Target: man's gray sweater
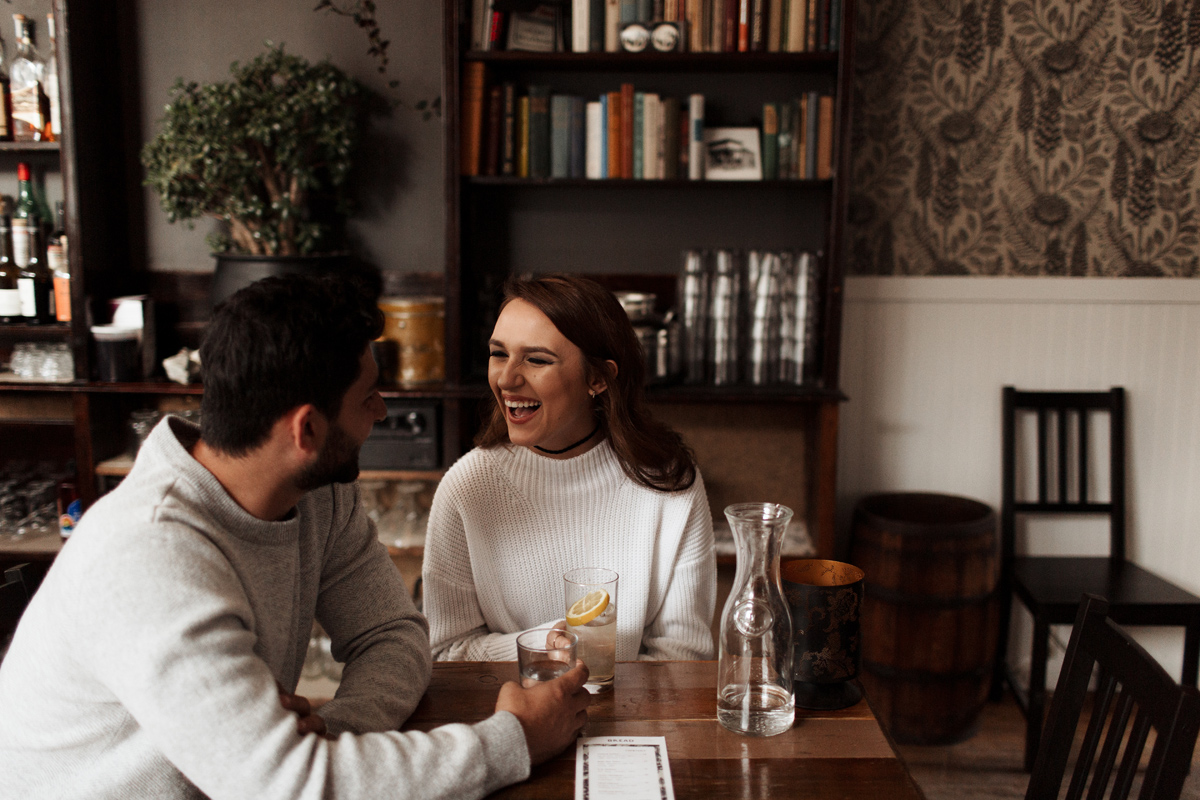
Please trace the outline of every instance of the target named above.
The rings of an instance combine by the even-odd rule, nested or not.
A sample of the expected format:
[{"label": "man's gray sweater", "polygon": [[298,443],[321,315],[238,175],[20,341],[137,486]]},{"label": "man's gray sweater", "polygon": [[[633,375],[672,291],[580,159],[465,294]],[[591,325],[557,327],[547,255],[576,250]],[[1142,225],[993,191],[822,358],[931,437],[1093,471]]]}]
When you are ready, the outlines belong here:
[{"label": "man's gray sweater", "polygon": [[[352,485],[332,485],[308,493],[287,520],[270,522],[254,518],[235,503],[214,476],[189,455],[199,429],[172,417],[153,430],[125,481],[88,510],[27,609],[0,671],[0,770],[5,792],[21,798],[383,798],[476,798],[528,776],[529,760],[520,723],[505,711],[475,725],[448,725],[428,733],[395,731],[418,703],[431,676],[428,629],[381,545]],[[336,740],[296,734],[296,716],[280,706],[276,683],[291,691],[297,686],[314,616],[331,636],[335,657],[347,663],[337,696],[320,710]]]}]

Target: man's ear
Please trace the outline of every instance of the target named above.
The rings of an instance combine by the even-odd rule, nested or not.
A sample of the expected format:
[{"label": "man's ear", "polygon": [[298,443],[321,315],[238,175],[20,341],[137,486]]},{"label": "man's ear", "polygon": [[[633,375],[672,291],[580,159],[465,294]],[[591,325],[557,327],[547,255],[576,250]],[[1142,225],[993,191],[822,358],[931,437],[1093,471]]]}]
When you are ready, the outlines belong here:
[{"label": "man's ear", "polygon": [[328,420],[311,404],[306,404],[297,407],[286,413],[280,420],[278,424],[282,427],[291,448],[303,457],[315,456],[321,449],[328,431]]}]

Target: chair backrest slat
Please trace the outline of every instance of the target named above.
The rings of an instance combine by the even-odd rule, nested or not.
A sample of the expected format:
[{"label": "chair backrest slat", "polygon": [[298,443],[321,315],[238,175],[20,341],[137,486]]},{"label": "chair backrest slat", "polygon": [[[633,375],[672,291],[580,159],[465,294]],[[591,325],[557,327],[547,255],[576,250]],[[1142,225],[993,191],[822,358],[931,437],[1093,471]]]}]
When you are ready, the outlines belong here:
[{"label": "chair backrest slat", "polygon": [[[1099,392],[1059,392],[1021,391],[1005,386],[1003,398],[1003,475],[1001,519],[1001,537],[1005,558],[1014,555],[1016,517],[1033,514],[1099,515],[1109,517],[1110,558],[1125,559],[1125,412],[1124,391],[1120,386]],[[1102,464],[1104,454],[1096,449],[1092,438],[1097,432],[1089,417],[1098,411],[1109,416],[1108,499],[1100,501],[1089,485],[1095,472],[1090,461],[1097,456]],[[1033,441],[1018,435],[1023,430],[1018,424],[1031,411],[1036,418],[1036,434]],[[1023,467],[1034,472],[1035,486],[1022,479],[1019,490],[1017,478]],[[1030,448],[1035,452],[1026,454],[1019,451]],[[1035,498],[1020,497],[1033,493]]]},{"label": "chair backrest slat", "polygon": [[1092,713],[1076,764],[1071,783],[1066,796],[1067,800],[1079,800],[1082,796],[1093,765],[1097,746],[1104,729],[1106,720],[1117,686],[1116,678],[1109,672],[1102,669],[1098,678]]},{"label": "chair backrest slat", "polygon": [[1151,722],[1149,716],[1144,709],[1139,709],[1130,732],[1119,770],[1109,800],[1127,800],[1151,727]]},{"label": "chair backrest slat", "polygon": [[1145,800],[1179,800],[1200,729],[1200,694],[1195,687],[1177,685],[1160,664],[1108,617],[1108,602],[1092,595],[1084,595],[1067,649],[1026,796],[1027,800],[1050,800],[1058,797],[1087,695],[1089,680],[1097,663],[1101,669],[1096,697],[1066,797],[1077,800],[1086,784],[1088,800],[1102,800],[1110,789],[1113,800],[1128,798],[1152,729],[1156,735],[1139,797]]},{"label": "chair backrest slat", "polygon": [[1047,504],[1047,486],[1048,454],[1046,443],[1047,435],[1047,409],[1039,408],[1037,412],[1037,480],[1038,502],[1042,504]]},{"label": "chair backrest slat", "polygon": [[1133,706],[1133,699],[1123,687],[1118,694],[1101,751],[1094,770],[1088,800],[1102,800],[1110,780]]},{"label": "chair backrest slat", "polygon": [[1078,415],[1079,438],[1078,447],[1078,467],[1079,483],[1078,502],[1082,504],[1088,504],[1088,484],[1089,480],[1088,459],[1089,447],[1088,413],[1086,409],[1081,409]]}]

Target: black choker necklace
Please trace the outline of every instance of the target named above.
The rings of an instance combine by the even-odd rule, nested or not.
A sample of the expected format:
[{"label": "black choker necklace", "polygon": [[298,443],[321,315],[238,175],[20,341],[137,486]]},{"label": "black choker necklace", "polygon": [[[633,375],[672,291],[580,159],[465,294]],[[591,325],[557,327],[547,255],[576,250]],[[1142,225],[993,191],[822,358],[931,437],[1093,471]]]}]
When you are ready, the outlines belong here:
[{"label": "black choker necklace", "polygon": [[534,448],[544,453],[556,455],[565,453],[583,444],[592,438],[600,429],[600,423],[597,423],[596,427],[586,436],[574,443],[562,449],[556,450],[547,449],[540,446],[534,445]]}]

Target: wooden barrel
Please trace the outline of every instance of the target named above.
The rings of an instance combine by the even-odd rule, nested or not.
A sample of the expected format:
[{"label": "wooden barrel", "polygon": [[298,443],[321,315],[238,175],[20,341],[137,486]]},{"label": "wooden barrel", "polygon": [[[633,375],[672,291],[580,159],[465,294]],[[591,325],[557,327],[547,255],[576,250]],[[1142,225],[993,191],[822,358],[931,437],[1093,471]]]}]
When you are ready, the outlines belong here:
[{"label": "wooden barrel", "polygon": [[939,744],[959,741],[973,734],[978,715],[988,694],[997,637],[999,606],[996,590],[999,573],[996,514],[988,505],[967,498],[927,493],[895,493],[866,496],[855,508],[851,560],[866,573],[862,620],[862,682],[876,714],[898,743]]}]

